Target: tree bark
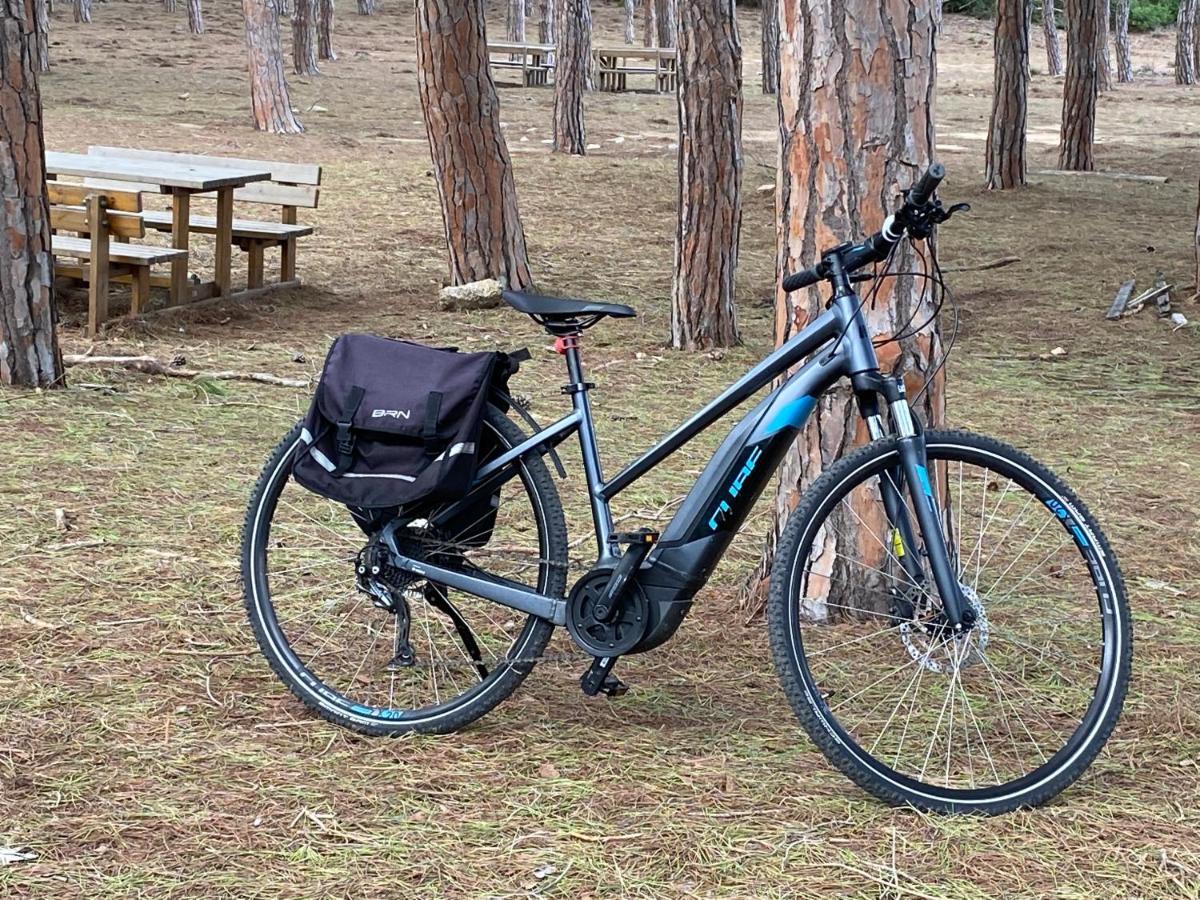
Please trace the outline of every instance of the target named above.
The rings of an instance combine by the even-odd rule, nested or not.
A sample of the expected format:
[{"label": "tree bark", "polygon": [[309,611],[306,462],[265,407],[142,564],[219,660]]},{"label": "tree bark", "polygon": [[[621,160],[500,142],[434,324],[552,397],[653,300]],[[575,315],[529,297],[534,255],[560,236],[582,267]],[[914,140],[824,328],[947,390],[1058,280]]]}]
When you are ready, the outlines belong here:
[{"label": "tree bark", "polygon": [[1063,101],[1059,159],[1058,167],[1065,170],[1090,171],[1094,169],[1094,149],[1095,113],[1098,93],[1099,19],[1099,5],[1097,0],[1067,0],[1066,14],[1067,36],[1067,54]]},{"label": "tree bark", "polygon": [[986,184],[989,189],[1009,189],[1026,185],[1026,132],[1029,73],[1030,6],[1026,0],[998,0],[994,42],[994,88],[989,131],[986,147]]},{"label": "tree bark", "polygon": [[174,13],[177,9],[177,5],[176,0],[163,0],[164,10],[169,13]]},{"label": "tree bark", "polygon": [[192,34],[203,34],[205,30],[203,19],[201,0],[188,0],[188,15],[189,29]]},{"label": "tree bark", "polygon": [[335,24],[335,0],[317,0],[317,31],[318,59],[323,60],[336,60],[337,56],[333,46],[333,36]]},{"label": "tree bark", "polygon": [[1047,55],[1047,70],[1049,75],[1058,76],[1063,74],[1063,64],[1056,19],[1054,0],[1043,0],[1042,11],[1044,35]]},{"label": "tree bark", "polygon": [[779,37],[778,0],[761,0],[761,48],[762,70],[762,90],[764,94],[773,95],[777,93],[779,82]]},{"label": "tree bark", "polygon": [[658,46],[662,48],[673,48],[677,46],[678,19],[677,0],[655,0],[657,16]]},{"label": "tree bark", "polygon": [[482,0],[416,0],[416,29],[418,84],[430,147],[432,165],[442,210],[452,280],[455,285],[492,278],[513,289],[525,289],[532,284],[510,158],[500,125],[498,97],[489,67]]},{"label": "tree bark", "polygon": [[558,31],[556,44],[554,117],[553,122],[553,151],[583,156],[586,151],[586,135],[583,98],[588,84],[591,60],[589,0],[560,0],[556,16]]},{"label": "tree bark", "polygon": [[1200,299],[1200,185],[1198,185],[1198,197],[1196,215],[1196,224],[1194,238],[1194,243],[1195,273],[1194,284],[1195,292],[1194,299]]},{"label": "tree bark", "polygon": [[624,40],[627,45],[634,43],[636,38],[635,19],[635,15],[636,5],[635,0],[624,0]]},{"label": "tree bark", "polygon": [[1178,85],[1190,85],[1196,83],[1197,77],[1195,55],[1196,34],[1195,30],[1198,7],[1198,0],[1180,0],[1177,16],[1177,30],[1175,72],[1175,80]]},{"label": "tree bark", "polygon": [[377,9],[375,0],[358,0],[357,5],[358,14],[363,15],[373,15]]},{"label": "tree bark", "polygon": [[526,38],[526,9],[525,0],[509,0],[507,10],[507,25],[506,34],[507,40],[515,42],[524,42]]},{"label": "tree bark", "polygon": [[657,12],[657,0],[644,0],[644,6],[645,12],[643,30],[643,42],[645,47],[657,47],[658,35]]},{"label": "tree bark", "polygon": [[556,37],[555,21],[556,5],[556,0],[541,0],[541,20],[539,24],[539,40],[543,45],[555,43]]},{"label": "tree bark", "polygon": [[292,16],[292,0],[277,0],[277,10],[278,16]]},{"label": "tree bark", "polygon": [[49,0],[35,0],[36,32],[36,56],[37,70],[42,73],[50,70],[49,40],[50,26],[50,17]]},{"label": "tree bark", "polygon": [[63,367],[57,339],[49,206],[45,189],[46,180],[41,99],[37,84],[38,50],[37,13],[34,0],[0,0],[0,383],[38,388],[62,385]]},{"label": "tree bark", "polygon": [[301,133],[304,129],[292,111],[284,71],[278,17],[274,0],[242,0],[245,21],[252,108],[256,129],[273,133]]},{"label": "tree bark", "polygon": [[[777,199],[780,223],[777,271],[793,271],[816,262],[822,249],[879,229],[902,188],[907,188],[930,161],[934,146],[933,103],[936,71],[935,42],[940,6],[935,0],[844,0],[796,0],[782,5],[780,55],[780,170]],[[747,587],[747,600],[762,601],[779,534],[807,485],[852,443],[866,439],[849,390],[844,387],[824,396],[783,464],[772,508],[772,527],[759,565]],[[878,348],[882,372],[903,375],[920,416],[931,426],[941,423],[944,409],[944,375],[933,374],[942,346],[935,322],[914,335]],[[915,325],[932,318],[936,295],[924,280],[905,276],[883,280],[873,308],[864,309],[871,335],[892,336],[911,320]],[[824,536],[823,558],[832,559],[835,553],[863,560],[862,547],[873,543],[852,515],[861,515],[876,533],[887,533],[873,510],[847,511],[838,514],[837,529]],[[776,344],[785,342],[823,310],[826,298],[817,287],[802,293],[776,293]],[[914,268],[915,255],[903,244],[893,267],[902,273]],[[856,593],[843,599],[850,605],[863,605]],[[931,384],[918,402],[915,398],[927,379]]]},{"label": "tree bark", "polygon": [[1112,66],[1109,40],[1110,0],[1098,0],[1098,40],[1099,48],[1097,62],[1097,83],[1099,92],[1106,92],[1112,89]]},{"label": "tree bark", "polygon": [[741,50],[733,0],[682,0],[679,10],[679,217],[676,239],[671,321],[671,345],[678,349],[692,350],[731,346],[739,342],[734,301],[741,222],[740,192],[743,172]]},{"label": "tree bark", "polygon": [[304,75],[319,74],[317,54],[317,31],[316,16],[317,0],[295,0],[292,18],[293,51],[293,66],[295,74]]},{"label": "tree bark", "polygon": [[1121,83],[1130,83],[1134,81],[1129,34],[1130,0],[1117,0],[1114,27],[1114,40],[1116,49],[1117,81]]},{"label": "tree bark", "polygon": [[73,9],[73,17],[75,22],[80,23],[89,23],[92,21],[91,14],[91,0],[74,0]]}]

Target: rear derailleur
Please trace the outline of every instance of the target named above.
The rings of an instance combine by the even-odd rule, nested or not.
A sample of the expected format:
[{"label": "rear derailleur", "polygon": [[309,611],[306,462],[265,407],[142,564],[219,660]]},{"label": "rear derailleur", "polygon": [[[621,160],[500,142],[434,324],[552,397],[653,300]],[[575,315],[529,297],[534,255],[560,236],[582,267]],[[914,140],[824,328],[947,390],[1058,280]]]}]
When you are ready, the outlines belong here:
[{"label": "rear derailleur", "polygon": [[386,548],[373,540],[358,555],[356,563],[356,578],[358,590],[370,597],[374,606],[396,617],[396,627],[393,659],[385,666],[389,670],[414,667],[417,661],[415,652],[409,639],[411,620],[408,598],[417,599],[423,594],[416,586],[419,577],[402,571],[391,565]]}]

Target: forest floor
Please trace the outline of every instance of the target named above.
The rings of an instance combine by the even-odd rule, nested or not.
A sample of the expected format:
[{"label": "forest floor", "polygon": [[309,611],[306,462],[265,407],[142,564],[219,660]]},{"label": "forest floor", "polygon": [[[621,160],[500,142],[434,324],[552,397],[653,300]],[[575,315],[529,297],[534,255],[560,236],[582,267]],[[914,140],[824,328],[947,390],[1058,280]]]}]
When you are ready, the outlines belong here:
[{"label": "forest floor", "polygon": [[[1173,330],[1150,311],[1114,324],[1103,315],[1123,279],[1189,281],[1200,144],[1200,91],[1172,84],[1173,35],[1134,36],[1137,82],[1103,95],[1099,105],[1099,169],[1171,176],[1168,184],[1037,175],[1026,190],[990,195],[980,188],[992,64],[987,24],[950,17],[941,46],[937,119],[949,197],[975,206],[942,232],[941,256],[948,267],[1013,255],[1022,261],[999,270],[952,275],[963,326],[949,366],[949,420],[1021,445],[1061,471],[1104,523],[1124,568],[1137,628],[1135,676],[1124,716],[1104,753],[1080,782],[1045,808],[992,820],[939,818],[883,807],[831,768],[798,728],[776,683],[761,621],[746,623],[737,595],[759,552],[765,519],[760,508],[671,645],[621,664],[632,693],[614,702],[582,698],[573,666],[541,665],[511,701],[455,737],[390,741],[361,739],[310,716],[277,682],[257,652],[242,612],[238,576],[239,531],[247,495],[267,452],[307,405],[307,391],[240,383],[199,384],[113,372],[73,370],[67,391],[0,395],[0,648],[0,847],[29,847],[37,859],[0,869],[3,896],[602,896],[1129,897],[1200,896],[1200,608],[1200,328]],[[336,60],[318,77],[290,79],[306,136],[285,139],[254,134],[249,122],[240,21],[229,4],[208,9],[209,34],[196,38],[158,5],[108,0],[85,27],[57,10],[44,97],[47,147],[75,151],[97,143],[322,163],[326,170],[316,235],[301,245],[302,288],[254,302],[182,310],[113,326],[95,343],[82,336],[80,298],[62,299],[65,350],[186,356],[191,366],[313,376],[333,335],[355,329],[472,348],[530,346],[535,356],[515,382],[544,419],[560,407],[558,360],[533,324],[511,310],[445,314],[433,299],[445,273],[442,229],[416,93],[411,11],[398,2],[371,19],[340,13]],[[535,275],[541,288],[632,303],[642,315],[588,334],[603,457],[610,472],[763,355],[772,344],[773,202],[756,188],[775,179],[775,101],[759,94],[758,28],[752,14],[742,19],[746,90],[745,222],[738,287],[743,346],[719,356],[665,351],[676,189],[675,100],[647,93],[587,97],[590,155],[572,159],[549,154],[551,91],[505,85],[499,93]],[[682,492],[723,434],[719,428],[668,464],[659,483],[633,488],[616,512],[645,514]],[[1031,169],[1053,168],[1061,82],[1042,75],[1040,43],[1032,52]],[[573,530],[587,525],[579,467],[571,454],[561,490]],[[620,39],[617,7],[596,10],[605,37]],[[1200,304],[1181,307],[1199,325]]]}]

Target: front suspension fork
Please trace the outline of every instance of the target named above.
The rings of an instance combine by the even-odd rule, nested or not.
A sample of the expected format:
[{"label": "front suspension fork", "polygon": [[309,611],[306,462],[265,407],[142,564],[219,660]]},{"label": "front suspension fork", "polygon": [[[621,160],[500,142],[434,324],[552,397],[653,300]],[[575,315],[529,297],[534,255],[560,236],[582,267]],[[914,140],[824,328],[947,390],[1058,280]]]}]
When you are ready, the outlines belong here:
[{"label": "front suspension fork", "polygon": [[[900,458],[899,465],[886,469],[880,480],[882,497],[892,532],[906,551],[902,554],[891,551],[914,584],[923,584],[925,573],[916,552],[916,547],[923,546],[948,621],[956,631],[971,624],[963,618],[967,608],[946,541],[942,525],[942,511],[938,507],[928,471],[924,435],[917,429],[901,382],[896,380],[894,390],[887,391],[890,412]],[[908,488],[922,539],[921,545],[916,542],[907,506],[900,492],[901,477]],[[878,414],[866,416],[873,439],[885,437]]]}]

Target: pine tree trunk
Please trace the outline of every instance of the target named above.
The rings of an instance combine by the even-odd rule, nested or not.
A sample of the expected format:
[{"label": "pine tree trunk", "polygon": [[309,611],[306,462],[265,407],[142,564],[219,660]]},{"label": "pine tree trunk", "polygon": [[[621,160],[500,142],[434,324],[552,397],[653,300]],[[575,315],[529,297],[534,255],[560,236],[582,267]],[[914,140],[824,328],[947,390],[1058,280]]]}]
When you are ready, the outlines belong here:
[{"label": "pine tree trunk", "polygon": [[176,0],[163,0],[164,8],[166,12],[171,13],[175,13],[177,9],[177,5]]},{"label": "pine tree trunk", "polygon": [[278,16],[291,16],[293,11],[292,8],[292,0],[277,0],[277,8]]},{"label": "pine tree trunk", "polygon": [[1029,73],[1030,6],[1026,0],[998,0],[994,42],[994,86],[992,110],[986,148],[986,184],[989,189],[1010,189],[1026,184],[1026,132]]},{"label": "pine tree trunk", "polygon": [[317,54],[317,0],[294,0],[294,10],[292,18],[293,53],[293,68],[295,73],[301,75],[319,74]]},{"label": "pine tree trunk", "polygon": [[416,29],[418,84],[445,229],[451,279],[456,285],[493,277],[513,289],[528,288],[532,282],[510,158],[500,125],[498,97],[488,62],[483,0],[416,0]]},{"label": "pine tree trunk", "polygon": [[187,0],[188,5],[187,7],[189,27],[190,33],[198,35],[204,33],[205,29],[203,18],[201,0]]},{"label": "pine tree trunk", "polygon": [[544,45],[555,43],[556,37],[555,21],[556,5],[556,0],[541,0],[541,20],[539,24],[539,41]]},{"label": "pine tree trunk", "polygon": [[627,45],[634,43],[636,38],[635,19],[635,15],[636,5],[635,0],[624,0],[624,40]]},{"label": "pine tree trunk", "polygon": [[92,21],[91,14],[91,0],[74,0],[73,9],[73,17],[75,22],[80,23],[89,23]]},{"label": "pine tree trunk", "polygon": [[1105,92],[1112,90],[1112,66],[1109,40],[1110,0],[1098,0],[1098,13],[1099,17],[1098,28],[1098,36],[1099,50],[1097,62],[1097,79],[1098,91]]},{"label": "pine tree trunk", "polygon": [[761,0],[761,33],[762,89],[764,94],[773,95],[777,93],[779,82],[779,37],[778,0]]},{"label": "pine tree trunk", "polygon": [[[880,229],[900,190],[908,187],[930,161],[934,146],[935,39],[940,6],[935,0],[888,0],[881,4],[858,0],[831,7],[826,0],[799,0],[782,6],[781,25],[779,227],[778,271],[794,271],[816,262],[822,249]],[[747,587],[747,599],[757,604],[762,600],[780,532],[803,491],[822,470],[852,444],[865,439],[849,389],[841,388],[822,399],[800,438],[785,458],[772,508],[772,527],[759,565]],[[932,427],[942,422],[945,398],[943,373],[933,374],[941,354],[941,339],[935,323],[912,336],[878,348],[882,372],[903,375],[918,414]],[[891,336],[911,321],[918,324],[932,317],[936,295],[923,280],[905,277],[883,280],[873,308],[864,309],[871,334]],[[801,293],[776,295],[776,343],[783,343],[823,310],[826,292],[815,287]],[[886,533],[884,524],[875,520],[877,510],[846,510],[825,538],[827,551],[862,559],[861,550],[845,551],[845,547],[872,543],[854,516],[860,516],[876,534]],[[914,269],[915,254],[905,243],[893,266],[902,273]],[[862,606],[861,597],[851,594],[844,602]],[[929,378],[931,387],[917,400],[917,394]]]},{"label": "pine tree trunk", "polygon": [[695,350],[731,346],[739,342],[734,301],[741,222],[740,192],[743,172],[741,50],[733,0],[682,0],[679,10],[679,217],[675,246],[675,260],[671,320],[671,345],[677,349]]},{"label": "pine tree trunk", "polygon": [[524,42],[526,38],[526,9],[525,0],[509,0],[507,10],[507,22],[506,37],[508,41],[517,42]]},{"label": "pine tree trunk", "polygon": [[1114,29],[1114,40],[1116,48],[1117,79],[1118,83],[1130,83],[1134,81],[1129,34],[1130,0],[1117,0]]},{"label": "pine tree trunk", "polygon": [[655,0],[656,4],[658,37],[658,46],[662,48],[674,48],[677,44],[678,21],[677,0]]},{"label": "pine tree trunk", "polygon": [[37,71],[46,73],[50,68],[49,37],[50,29],[50,17],[49,0],[35,0],[36,32],[36,55]]},{"label": "pine tree trunk", "polygon": [[34,0],[0,0],[0,211],[0,383],[38,388],[60,386],[63,382],[63,365],[57,342],[49,206],[47,198],[41,101],[37,83],[38,51],[37,13]]},{"label": "pine tree trunk", "polygon": [[1195,29],[1198,9],[1198,0],[1181,0],[1177,15],[1177,30],[1175,72],[1175,80],[1178,85],[1190,85],[1196,83],[1197,77],[1195,53],[1196,35]]},{"label": "pine tree trunk", "polygon": [[643,42],[645,47],[657,47],[658,35],[657,12],[657,0],[644,0],[645,13],[643,27]]},{"label": "pine tree trunk", "polygon": [[317,0],[317,32],[318,56],[320,60],[336,60],[337,56],[334,50],[332,37],[334,32],[335,20],[335,0]]},{"label": "pine tree trunk", "polygon": [[357,5],[358,14],[363,15],[373,15],[377,9],[375,0],[358,0]]},{"label": "pine tree trunk", "polygon": [[1067,0],[1066,14],[1067,36],[1067,54],[1063,101],[1059,160],[1058,167],[1063,170],[1090,171],[1094,169],[1093,149],[1098,88],[1098,43],[1099,5],[1097,0]]},{"label": "pine tree trunk", "polygon": [[1195,264],[1195,277],[1194,282],[1195,294],[1193,299],[1200,299],[1200,185],[1198,185],[1198,197],[1196,215],[1196,225],[1194,238],[1195,244],[1194,248]]},{"label": "pine tree trunk", "polygon": [[242,0],[245,21],[253,118],[258,130],[274,133],[301,133],[304,129],[292,111],[284,71],[279,24],[274,0]]},{"label": "pine tree trunk", "polygon": [[558,31],[556,44],[554,117],[553,122],[553,151],[583,156],[586,151],[586,138],[583,97],[587,88],[591,57],[589,0],[560,0],[556,16]]},{"label": "pine tree trunk", "polygon": [[1063,64],[1056,19],[1054,0],[1043,0],[1042,10],[1044,35],[1047,55],[1047,70],[1049,75],[1058,76],[1063,74]]}]

